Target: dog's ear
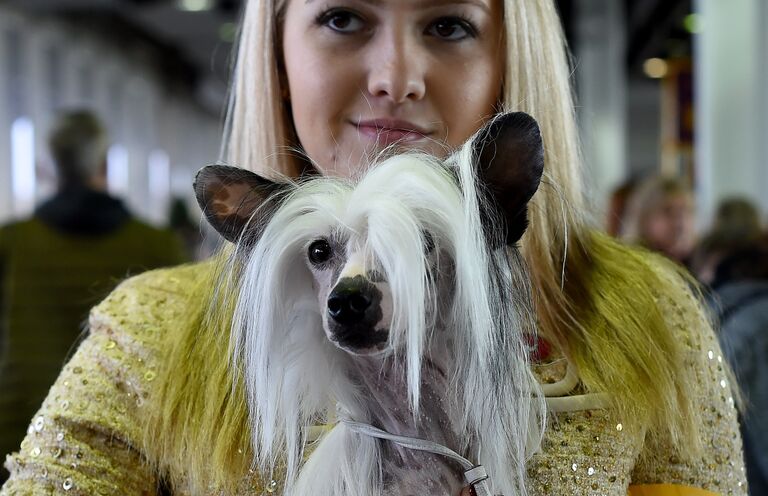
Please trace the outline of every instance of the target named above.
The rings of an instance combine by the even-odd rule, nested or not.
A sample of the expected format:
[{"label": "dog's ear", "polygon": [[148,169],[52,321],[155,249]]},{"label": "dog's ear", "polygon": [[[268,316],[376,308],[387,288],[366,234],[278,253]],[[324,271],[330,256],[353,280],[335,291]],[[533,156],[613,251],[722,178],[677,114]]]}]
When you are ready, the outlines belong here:
[{"label": "dog's ear", "polygon": [[200,207],[212,227],[230,242],[236,243],[241,240],[244,230],[248,227],[256,237],[280,204],[283,195],[279,194],[288,189],[288,185],[271,181],[252,172],[236,167],[220,165],[210,165],[203,168],[197,173],[194,183],[195,194]]},{"label": "dog's ear", "polygon": [[483,184],[492,201],[505,221],[507,230],[506,235],[502,237],[509,246],[521,238],[527,226],[527,204],[538,188],[544,167],[544,153],[540,129],[535,119],[529,115],[521,112],[514,112],[501,115],[493,119],[478,134],[473,144],[475,154],[478,180]]}]

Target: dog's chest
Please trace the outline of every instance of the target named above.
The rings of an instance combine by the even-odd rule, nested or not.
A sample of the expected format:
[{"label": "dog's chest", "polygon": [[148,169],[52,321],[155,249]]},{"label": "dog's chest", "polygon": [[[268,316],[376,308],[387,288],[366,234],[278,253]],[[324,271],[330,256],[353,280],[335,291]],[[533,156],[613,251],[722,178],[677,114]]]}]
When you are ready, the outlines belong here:
[{"label": "dog's chest", "polygon": [[442,456],[424,452],[411,451],[399,456],[388,457],[382,462],[384,488],[381,496],[451,496],[458,495],[462,488],[459,469],[453,463]]},{"label": "dog's chest", "polygon": [[[366,381],[371,391],[370,411],[373,423],[391,434],[429,441],[456,450],[459,444],[448,404],[448,386],[442,365],[428,360],[422,372],[421,399],[421,409],[416,421],[407,406],[407,389],[396,379],[400,374],[381,374],[368,377]],[[460,466],[448,458],[434,453],[405,448],[390,441],[380,440],[383,483],[382,496],[454,496],[461,491],[463,473]]]}]

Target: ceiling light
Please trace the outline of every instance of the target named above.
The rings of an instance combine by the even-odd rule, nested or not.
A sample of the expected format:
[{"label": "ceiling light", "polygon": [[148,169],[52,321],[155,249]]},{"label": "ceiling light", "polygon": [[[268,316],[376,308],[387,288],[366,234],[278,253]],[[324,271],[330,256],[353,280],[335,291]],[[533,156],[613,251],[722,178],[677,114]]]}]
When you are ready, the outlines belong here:
[{"label": "ceiling light", "polygon": [[213,5],[213,0],[177,0],[177,8],[184,11],[195,12],[204,11],[212,9]]},{"label": "ceiling light", "polygon": [[668,72],[668,65],[666,61],[660,58],[652,58],[645,61],[643,65],[644,72],[648,77],[657,79],[662,78],[666,76]]}]

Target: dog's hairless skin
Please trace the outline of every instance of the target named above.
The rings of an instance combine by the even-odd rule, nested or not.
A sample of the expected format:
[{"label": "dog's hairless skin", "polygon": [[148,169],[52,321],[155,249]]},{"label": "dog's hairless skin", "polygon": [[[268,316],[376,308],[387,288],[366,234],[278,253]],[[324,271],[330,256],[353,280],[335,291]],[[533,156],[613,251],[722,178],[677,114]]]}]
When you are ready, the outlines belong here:
[{"label": "dog's hairless skin", "polygon": [[[449,397],[448,384],[441,365],[449,357],[446,349],[441,351],[433,350],[431,359],[425,361],[422,370],[422,393],[420,414],[415,419],[407,407],[408,399],[404,372],[395,359],[375,357],[360,357],[353,365],[369,400],[366,405],[371,425],[395,435],[430,440],[459,452],[458,439],[451,424],[446,403]],[[458,495],[463,486],[462,479],[463,470],[454,462],[440,455],[404,448],[392,442],[380,440],[384,488],[382,496],[433,496]],[[418,494],[413,494],[414,488],[421,488]]]}]

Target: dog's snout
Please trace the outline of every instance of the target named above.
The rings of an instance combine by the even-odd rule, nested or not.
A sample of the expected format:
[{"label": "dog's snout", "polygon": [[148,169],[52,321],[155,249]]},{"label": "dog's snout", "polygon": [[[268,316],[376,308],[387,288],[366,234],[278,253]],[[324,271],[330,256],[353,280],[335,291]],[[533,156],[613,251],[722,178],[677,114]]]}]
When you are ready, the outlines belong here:
[{"label": "dog's snout", "polygon": [[370,307],[372,303],[372,294],[375,288],[368,281],[358,275],[354,278],[343,279],[339,282],[330,295],[327,302],[329,315],[337,322],[344,325],[358,323],[364,320],[366,316],[366,312]]},{"label": "dog's snout", "polygon": [[362,320],[368,307],[370,306],[371,299],[364,294],[357,293],[353,294],[339,294],[331,296],[328,301],[328,307],[330,315],[337,321],[341,323],[356,321]]}]

